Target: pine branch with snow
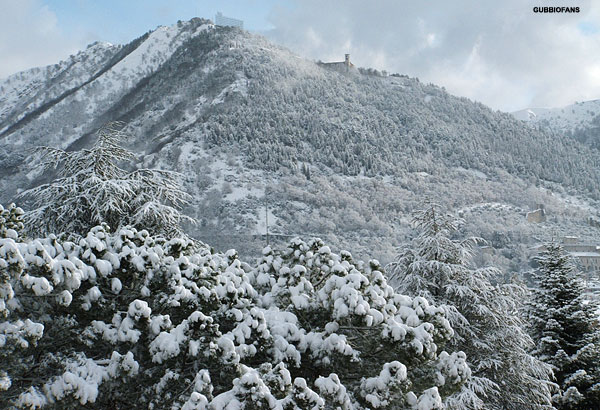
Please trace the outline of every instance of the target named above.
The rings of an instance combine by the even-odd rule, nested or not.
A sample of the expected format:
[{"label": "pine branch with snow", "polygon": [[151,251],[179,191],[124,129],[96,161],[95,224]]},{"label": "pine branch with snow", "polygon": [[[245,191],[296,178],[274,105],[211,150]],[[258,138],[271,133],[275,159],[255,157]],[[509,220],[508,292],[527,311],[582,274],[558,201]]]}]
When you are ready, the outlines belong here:
[{"label": "pine branch with snow", "polygon": [[45,170],[58,170],[57,179],[50,183],[44,184],[23,192],[19,197],[32,199],[34,209],[24,215],[31,234],[41,234],[65,232],[83,234],[93,227],[105,223],[114,231],[125,225],[142,227],[154,233],[181,234],[179,226],[182,222],[193,220],[180,212],[181,207],[186,204],[190,197],[181,187],[182,176],[176,172],[150,169],[140,169],[129,172],[119,166],[120,162],[134,160],[134,154],[120,145],[127,137],[124,131],[125,124],[113,122],[100,129],[97,134],[97,139],[92,148],[69,152],[49,147],[38,147],[36,152]]}]

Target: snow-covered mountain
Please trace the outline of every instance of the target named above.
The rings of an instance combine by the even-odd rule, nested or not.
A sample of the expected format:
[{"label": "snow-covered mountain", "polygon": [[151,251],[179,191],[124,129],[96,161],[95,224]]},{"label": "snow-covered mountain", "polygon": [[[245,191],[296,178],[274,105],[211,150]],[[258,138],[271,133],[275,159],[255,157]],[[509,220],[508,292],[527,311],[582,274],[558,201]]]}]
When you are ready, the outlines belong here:
[{"label": "snow-covered mountain", "polygon": [[543,123],[557,131],[565,131],[569,132],[579,128],[589,127],[596,116],[600,115],[600,99],[588,101],[578,102],[563,107],[551,108],[529,108],[518,111],[512,113],[517,119],[534,123]]},{"label": "snow-covered mountain", "polygon": [[598,148],[600,140],[600,99],[588,101],[578,102],[563,107],[553,108],[529,108],[512,113],[517,119],[541,126],[552,130],[556,132],[572,136],[581,141],[592,145]]},{"label": "snow-covered mountain", "polygon": [[0,203],[12,200],[19,191],[47,180],[52,175],[40,174],[27,159],[30,148],[41,144],[74,150],[89,146],[96,131],[107,122],[117,120],[127,122],[128,147],[139,153],[137,167],[158,167],[183,172],[187,191],[195,198],[186,211],[200,221],[190,232],[216,246],[257,250],[264,242],[267,225],[272,241],[297,235],[320,235],[330,243],[361,253],[365,248],[388,260],[407,231],[409,212],[429,197],[452,209],[463,209],[469,226],[493,240],[495,234],[518,233],[504,247],[544,234],[545,229],[525,223],[524,213],[542,202],[551,216],[552,231],[594,235],[583,222],[589,213],[589,201],[600,193],[600,155],[570,138],[527,126],[506,113],[494,112],[483,105],[452,96],[439,87],[400,75],[381,76],[372,70],[336,70],[299,57],[261,37],[235,28],[215,26],[208,20],[194,19],[168,27],[161,27],[125,45],[94,44],[68,60],[49,67],[27,70],[0,81]]}]

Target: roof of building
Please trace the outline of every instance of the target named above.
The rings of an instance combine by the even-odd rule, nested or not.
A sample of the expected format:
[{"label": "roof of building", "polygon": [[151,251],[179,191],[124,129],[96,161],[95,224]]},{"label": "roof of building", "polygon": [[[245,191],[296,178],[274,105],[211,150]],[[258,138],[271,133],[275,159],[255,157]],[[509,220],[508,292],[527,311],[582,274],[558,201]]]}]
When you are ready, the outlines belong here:
[{"label": "roof of building", "polygon": [[600,258],[600,253],[596,252],[573,252],[569,253],[573,256],[578,257],[585,257],[596,258]]}]

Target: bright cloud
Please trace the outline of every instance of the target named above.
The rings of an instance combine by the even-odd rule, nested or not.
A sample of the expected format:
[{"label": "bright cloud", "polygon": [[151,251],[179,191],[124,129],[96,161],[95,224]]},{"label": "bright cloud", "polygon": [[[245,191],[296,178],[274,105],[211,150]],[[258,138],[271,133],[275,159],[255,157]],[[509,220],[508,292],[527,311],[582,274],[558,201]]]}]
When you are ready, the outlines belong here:
[{"label": "bright cloud", "polygon": [[28,68],[56,63],[81,49],[85,48],[86,42],[83,38],[73,38],[66,36],[58,25],[57,18],[53,12],[39,0],[0,0],[0,79],[11,74]]},{"label": "bright cloud", "polygon": [[353,62],[361,66],[408,74],[446,87],[450,92],[477,100],[499,109],[514,110],[529,106],[554,106],[572,103],[576,100],[600,98],[600,77],[597,63],[600,53],[600,3],[589,0],[570,0],[569,5],[581,7],[579,14],[535,14],[532,9],[540,2],[531,0],[505,0],[501,2],[462,0],[447,1],[443,0],[414,1],[382,0],[367,2],[360,0],[297,0],[295,7],[279,8],[270,13],[270,21],[276,27],[267,36],[310,58],[327,60],[338,59],[345,53],[351,53]]}]

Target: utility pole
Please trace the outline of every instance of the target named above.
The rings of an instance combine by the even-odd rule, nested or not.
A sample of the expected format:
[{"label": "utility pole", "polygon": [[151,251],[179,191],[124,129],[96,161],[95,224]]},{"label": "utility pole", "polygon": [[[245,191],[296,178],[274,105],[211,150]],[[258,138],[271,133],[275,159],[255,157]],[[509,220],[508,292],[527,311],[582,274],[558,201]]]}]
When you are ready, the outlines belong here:
[{"label": "utility pole", "polygon": [[266,192],[265,193],[265,212],[266,230],[266,241],[268,247],[269,245],[269,233],[268,214],[268,204]]}]

